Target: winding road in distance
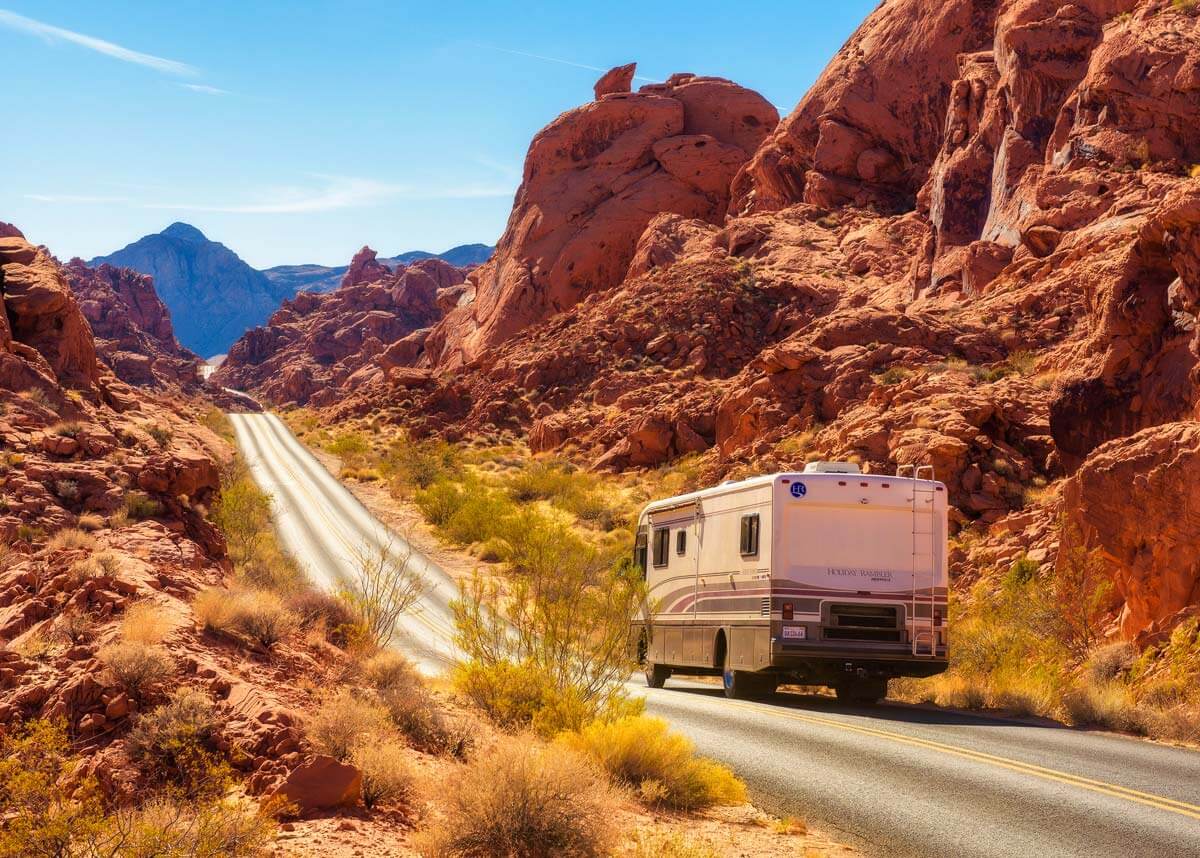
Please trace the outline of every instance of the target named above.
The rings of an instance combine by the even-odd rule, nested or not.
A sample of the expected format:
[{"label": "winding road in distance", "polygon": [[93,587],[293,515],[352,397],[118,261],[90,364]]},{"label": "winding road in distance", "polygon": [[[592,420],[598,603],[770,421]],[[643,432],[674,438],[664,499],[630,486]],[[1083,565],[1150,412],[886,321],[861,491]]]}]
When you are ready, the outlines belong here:
[{"label": "winding road in distance", "polygon": [[[1163,746],[1125,737],[1016,722],[900,704],[857,709],[826,698],[781,694],[768,704],[725,700],[717,686],[671,679],[664,690],[638,689],[650,712],[662,716],[694,740],[701,753],[729,764],[749,785],[757,803],[774,812],[796,816],[873,856],[1094,856],[1200,857],[1200,752]],[[274,496],[276,521],[284,547],[304,565],[315,582],[332,590],[348,575],[356,547],[390,542],[395,550],[407,550],[404,541],[372,516],[303,446],[276,416],[269,414],[230,414],[241,448],[259,485]],[[430,586],[419,606],[402,619],[396,644],[428,671],[442,670],[455,657],[449,604],[456,594],[454,583],[434,562],[413,553]]]}]

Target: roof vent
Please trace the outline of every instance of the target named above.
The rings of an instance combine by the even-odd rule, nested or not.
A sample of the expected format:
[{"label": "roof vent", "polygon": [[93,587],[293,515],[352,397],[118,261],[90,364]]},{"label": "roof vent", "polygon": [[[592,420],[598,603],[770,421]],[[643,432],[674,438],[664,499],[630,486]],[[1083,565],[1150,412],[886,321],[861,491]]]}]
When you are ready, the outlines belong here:
[{"label": "roof vent", "polygon": [[803,473],[808,474],[828,473],[843,474],[857,474],[861,473],[861,469],[858,464],[851,462],[818,461],[816,462],[810,462],[805,465]]}]

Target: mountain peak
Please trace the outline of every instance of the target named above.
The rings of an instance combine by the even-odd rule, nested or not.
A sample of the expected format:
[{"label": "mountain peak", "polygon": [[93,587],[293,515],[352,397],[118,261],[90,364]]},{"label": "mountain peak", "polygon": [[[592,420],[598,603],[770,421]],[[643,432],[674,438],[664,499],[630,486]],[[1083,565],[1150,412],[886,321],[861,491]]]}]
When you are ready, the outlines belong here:
[{"label": "mountain peak", "polygon": [[208,240],[206,236],[197,228],[189,224],[181,222],[175,222],[162,231],[160,234],[167,237],[194,242],[203,242]]}]

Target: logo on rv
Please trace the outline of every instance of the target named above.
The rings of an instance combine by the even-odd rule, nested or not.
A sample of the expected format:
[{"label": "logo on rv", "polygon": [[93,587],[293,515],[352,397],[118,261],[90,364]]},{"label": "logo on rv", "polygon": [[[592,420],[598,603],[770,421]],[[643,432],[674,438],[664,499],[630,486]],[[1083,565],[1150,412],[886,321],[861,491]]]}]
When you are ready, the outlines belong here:
[{"label": "logo on rv", "polygon": [[806,485],[802,482],[797,481],[791,484],[790,488],[790,492],[793,497],[798,498],[804,497],[806,495],[807,491]]}]

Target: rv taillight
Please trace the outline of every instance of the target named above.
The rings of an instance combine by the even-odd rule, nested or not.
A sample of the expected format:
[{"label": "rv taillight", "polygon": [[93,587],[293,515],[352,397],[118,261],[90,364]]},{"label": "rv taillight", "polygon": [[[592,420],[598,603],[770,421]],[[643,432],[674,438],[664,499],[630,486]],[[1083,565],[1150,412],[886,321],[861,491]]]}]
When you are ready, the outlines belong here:
[{"label": "rv taillight", "polygon": [[794,617],[794,607],[792,602],[784,602],[782,605],[782,620],[792,620]]}]

